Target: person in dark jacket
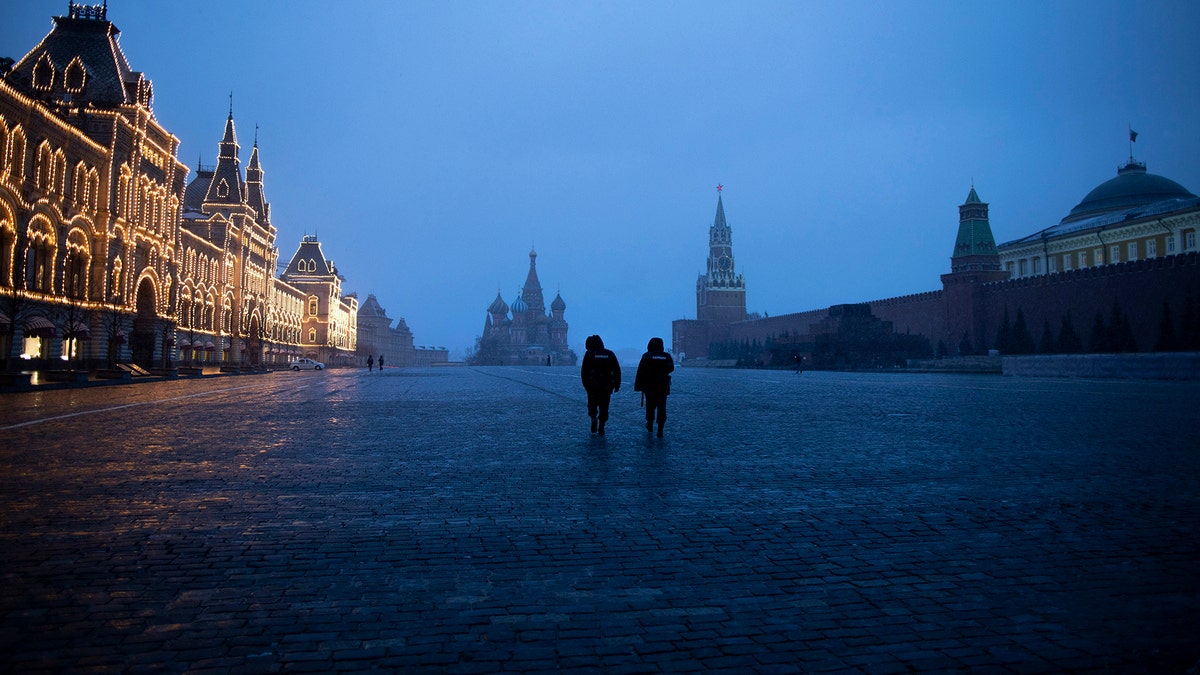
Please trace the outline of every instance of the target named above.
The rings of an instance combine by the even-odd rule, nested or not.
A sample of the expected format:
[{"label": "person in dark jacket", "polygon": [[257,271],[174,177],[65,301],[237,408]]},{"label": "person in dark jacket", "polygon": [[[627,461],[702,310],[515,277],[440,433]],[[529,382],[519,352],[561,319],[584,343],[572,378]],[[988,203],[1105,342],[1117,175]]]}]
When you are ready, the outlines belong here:
[{"label": "person in dark jacket", "polygon": [[619,392],[621,381],[621,370],[616,356],[612,351],[605,349],[600,335],[591,335],[585,341],[586,351],[582,361],[581,372],[582,383],[587,393],[587,403],[588,413],[591,419],[591,432],[605,435],[605,425],[609,415],[609,406],[612,393]]},{"label": "person in dark jacket", "polygon": [[646,422],[647,431],[653,430],[653,423],[657,421],[657,436],[661,438],[666,418],[666,400],[670,390],[671,373],[674,369],[673,359],[665,350],[663,340],[658,337],[650,338],[646,351],[641,358],[635,377],[634,390],[642,392],[645,398]]}]

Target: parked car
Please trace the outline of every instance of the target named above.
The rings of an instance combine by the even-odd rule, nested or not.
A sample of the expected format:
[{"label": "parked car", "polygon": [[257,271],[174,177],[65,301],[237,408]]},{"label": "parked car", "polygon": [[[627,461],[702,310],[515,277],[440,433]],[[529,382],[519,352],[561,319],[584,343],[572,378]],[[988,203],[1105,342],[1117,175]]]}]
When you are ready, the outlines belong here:
[{"label": "parked car", "polygon": [[301,358],[291,362],[290,368],[295,371],[304,370],[323,370],[326,364],[309,358]]}]

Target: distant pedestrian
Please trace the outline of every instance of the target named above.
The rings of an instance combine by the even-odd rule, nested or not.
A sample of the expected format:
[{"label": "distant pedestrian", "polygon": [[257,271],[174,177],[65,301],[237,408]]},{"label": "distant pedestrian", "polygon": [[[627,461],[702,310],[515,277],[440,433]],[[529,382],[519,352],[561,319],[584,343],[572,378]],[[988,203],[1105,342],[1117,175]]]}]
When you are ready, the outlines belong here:
[{"label": "distant pedestrian", "polygon": [[795,373],[800,374],[803,368],[803,356],[797,352],[794,353]]},{"label": "distant pedestrian", "polygon": [[605,347],[599,335],[591,335],[585,341],[586,351],[582,361],[581,372],[582,383],[587,393],[587,407],[591,423],[591,432],[604,436],[606,422],[609,416],[609,406],[612,393],[619,392],[621,381],[621,370],[616,355]]},{"label": "distant pedestrian", "polygon": [[369,371],[373,371],[374,361],[374,357],[371,355],[369,355],[367,361]]},{"label": "distant pedestrian", "polygon": [[547,355],[546,360],[546,366],[551,366],[551,356],[549,355]]},{"label": "distant pedestrian", "polygon": [[378,360],[378,364],[381,373],[384,367],[384,356],[385,355],[381,354]]},{"label": "distant pedestrian", "polygon": [[646,351],[641,358],[635,377],[634,390],[642,392],[644,397],[647,431],[652,431],[657,420],[657,437],[663,437],[663,430],[666,419],[666,399],[670,392],[671,374],[675,368],[670,354],[666,354],[663,340],[657,336],[649,340]]}]

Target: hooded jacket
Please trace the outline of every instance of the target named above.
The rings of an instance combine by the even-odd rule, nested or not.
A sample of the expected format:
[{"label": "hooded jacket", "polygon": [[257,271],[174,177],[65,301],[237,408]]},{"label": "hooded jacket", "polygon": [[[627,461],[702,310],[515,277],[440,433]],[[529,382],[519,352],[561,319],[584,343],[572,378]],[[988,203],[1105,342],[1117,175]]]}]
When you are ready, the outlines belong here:
[{"label": "hooded jacket", "polygon": [[586,351],[582,361],[581,370],[581,378],[584,387],[589,390],[607,390],[618,391],[621,383],[621,372],[619,363],[615,354],[604,347],[602,340],[599,335],[592,335],[587,338],[585,342]]},{"label": "hooded jacket", "polygon": [[670,384],[670,373],[674,371],[673,358],[666,353],[662,338],[655,337],[650,340],[647,346],[647,351],[641,358],[635,377],[634,390],[643,392],[669,394]]}]

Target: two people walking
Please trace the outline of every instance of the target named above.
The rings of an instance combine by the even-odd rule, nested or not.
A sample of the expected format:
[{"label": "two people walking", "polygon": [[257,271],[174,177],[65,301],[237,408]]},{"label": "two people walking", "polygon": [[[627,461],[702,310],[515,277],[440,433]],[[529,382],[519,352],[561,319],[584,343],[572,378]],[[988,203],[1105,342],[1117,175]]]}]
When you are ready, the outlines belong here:
[{"label": "two people walking", "polygon": [[[604,435],[609,413],[611,394],[619,392],[621,381],[620,366],[616,355],[605,347],[599,335],[591,335],[585,341],[586,350],[581,367],[581,379],[587,394],[587,406],[591,424],[591,432]],[[656,337],[650,340],[639,364],[635,377],[634,389],[644,395],[647,431],[653,431],[657,421],[657,436],[661,438],[666,418],[666,400],[670,390],[670,373],[674,371],[673,359],[665,350],[663,339]]]},{"label": "two people walking", "polygon": [[[367,363],[369,371],[373,370],[374,363],[374,359],[373,355],[368,355]],[[382,372],[384,365],[384,356],[385,355],[381,354],[378,360],[378,364],[380,372]]]}]

